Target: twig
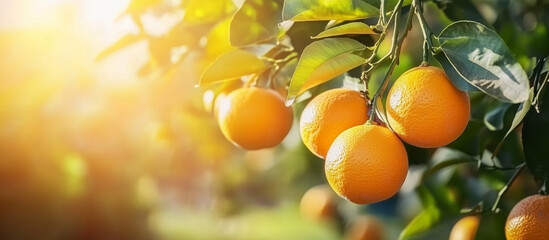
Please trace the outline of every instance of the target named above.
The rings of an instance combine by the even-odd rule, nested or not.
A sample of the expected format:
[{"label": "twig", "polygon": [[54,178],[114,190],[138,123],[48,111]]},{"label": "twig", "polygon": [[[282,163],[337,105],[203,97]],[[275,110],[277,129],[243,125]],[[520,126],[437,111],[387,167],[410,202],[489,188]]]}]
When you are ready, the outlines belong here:
[{"label": "twig", "polygon": [[517,165],[517,170],[515,172],[504,187],[498,192],[498,195],[491,209],[491,211],[495,213],[499,212],[499,210],[498,206],[500,201],[502,197],[506,192],[520,173],[524,168],[526,166],[525,163],[523,163],[518,166]]}]

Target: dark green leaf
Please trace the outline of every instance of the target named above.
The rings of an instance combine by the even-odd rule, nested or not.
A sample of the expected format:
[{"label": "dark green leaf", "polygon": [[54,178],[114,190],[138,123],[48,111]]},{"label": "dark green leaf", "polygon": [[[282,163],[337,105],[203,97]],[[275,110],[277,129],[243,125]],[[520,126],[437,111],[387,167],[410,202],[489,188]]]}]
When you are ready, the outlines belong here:
[{"label": "dark green leaf", "polygon": [[306,0],[287,0],[284,2],[283,13],[283,20],[302,21],[336,20],[351,20],[362,19],[379,15],[379,9],[368,3],[358,0],[342,0],[338,1],[328,0],[318,0],[314,1]]},{"label": "dark green leaf", "polygon": [[343,35],[356,34],[375,34],[375,33],[367,24],[360,22],[353,22],[341,25],[326,30],[320,33],[316,36],[312,37],[314,39],[330,37]]},{"label": "dark green leaf", "polygon": [[313,22],[292,22],[291,26],[285,34],[290,37],[292,45],[295,51],[301,54],[305,48],[316,40],[310,38],[325,30],[326,26],[328,22],[326,21],[317,21]]},{"label": "dark green leaf", "polygon": [[525,101],[528,97],[528,80],[526,74],[498,34],[479,23],[470,21],[460,21],[452,24],[445,28],[439,36],[440,47],[456,70],[464,79],[485,93],[502,101],[517,103]]},{"label": "dark green leaf", "polygon": [[447,57],[444,53],[440,53],[433,56],[438,60],[451,82],[459,89],[463,91],[468,91],[479,90],[474,86],[472,85],[457,72],[455,68],[449,61]]},{"label": "dark green leaf", "polygon": [[332,79],[337,76],[347,71],[364,63],[365,59],[352,53],[355,51],[364,50],[366,46],[357,41],[346,38],[329,38],[314,42],[305,48],[299,60],[297,68],[290,83],[286,104],[290,106],[298,95],[309,89]]},{"label": "dark green leaf", "polygon": [[238,9],[233,18],[230,25],[230,41],[233,46],[245,46],[270,39],[274,39],[277,35],[278,31],[278,23],[282,21],[281,14],[282,3],[277,1],[265,0],[246,0],[243,4],[240,9]]},{"label": "dark green leaf", "polygon": [[522,130],[522,136],[524,153],[526,164],[531,173],[537,178],[545,180],[549,180],[549,100],[549,94],[546,90],[538,113],[535,108],[530,108],[524,119],[524,122]]},{"label": "dark green leaf", "polygon": [[142,34],[128,34],[119,39],[119,40],[109,47],[100,52],[96,57],[96,61],[99,61],[112,54],[128,46],[141,40],[142,40],[146,39],[146,35]]}]

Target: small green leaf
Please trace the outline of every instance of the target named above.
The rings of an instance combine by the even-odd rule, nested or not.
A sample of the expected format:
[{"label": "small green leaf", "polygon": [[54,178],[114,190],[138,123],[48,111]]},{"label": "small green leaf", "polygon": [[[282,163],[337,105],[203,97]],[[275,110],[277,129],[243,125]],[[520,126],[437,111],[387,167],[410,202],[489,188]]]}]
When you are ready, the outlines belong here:
[{"label": "small green leaf", "polygon": [[[522,130],[522,136],[524,153],[526,165],[535,178],[546,180],[545,181],[549,180],[549,141],[547,137],[549,134],[549,92],[545,90],[541,103],[538,114],[535,108],[530,108],[524,119]],[[542,92],[544,89],[540,89]]]},{"label": "small green leaf", "polygon": [[367,24],[360,22],[353,22],[334,27],[326,30],[320,33],[316,36],[315,36],[311,38],[315,39],[330,37],[350,34],[376,34]]},{"label": "small green leaf", "polygon": [[246,0],[243,4],[240,9],[238,9],[233,18],[230,25],[230,41],[233,46],[245,46],[270,39],[274,39],[277,35],[278,31],[278,23],[282,21],[281,16],[281,12],[282,4],[277,1],[259,0]]},{"label": "small green leaf", "polygon": [[336,20],[352,20],[361,19],[378,16],[379,14],[379,9],[368,3],[358,0],[341,0],[337,1],[331,0],[318,0],[314,1],[306,0],[285,0],[283,10],[283,20],[302,21]]},{"label": "small green leaf", "polygon": [[199,85],[229,80],[251,74],[260,72],[266,69],[266,65],[255,55],[247,51],[235,49],[221,55],[217,58],[205,69],[200,78]]},{"label": "small green leaf", "polygon": [[142,34],[129,34],[122,37],[116,42],[107,48],[102,51],[97,55],[95,60],[98,61],[102,60],[106,57],[128,46],[141,40],[142,40],[146,39],[146,35]]},{"label": "small green leaf", "polygon": [[455,69],[464,79],[482,91],[493,97],[505,102],[519,103],[525,101],[528,97],[528,79],[524,71],[504,42],[497,33],[481,24],[473,21],[458,21],[445,28],[438,37],[441,49]]},{"label": "small green leaf", "polygon": [[314,42],[305,48],[300,58],[295,72],[290,83],[286,104],[291,105],[297,96],[302,93],[311,88],[328,81],[341,74],[364,63],[365,59],[352,53],[355,51],[363,50],[367,47],[356,40],[345,38],[329,38]]},{"label": "small green leaf", "polygon": [[409,239],[415,235],[422,233],[430,229],[437,223],[438,223],[441,217],[441,213],[435,206],[427,207],[408,224],[403,230],[400,234],[398,239],[401,240]]}]

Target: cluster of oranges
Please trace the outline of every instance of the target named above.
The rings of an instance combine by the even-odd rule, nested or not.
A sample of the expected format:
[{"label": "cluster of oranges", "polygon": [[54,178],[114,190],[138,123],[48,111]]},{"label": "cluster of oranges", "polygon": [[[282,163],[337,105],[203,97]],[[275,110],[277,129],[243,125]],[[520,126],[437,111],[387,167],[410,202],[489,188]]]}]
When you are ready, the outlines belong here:
[{"label": "cluster of oranges", "polygon": [[[461,135],[468,123],[470,106],[467,93],[459,90],[451,83],[442,69],[430,66],[421,66],[412,69],[401,75],[396,81],[387,96],[387,123],[369,121],[372,110],[367,96],[360,92],[348,89],[334,89],[323,92],[309,102],[302,113],[299,126],[302,139],[309,150],[319,157],[325,159],[325,174],[330,185],[338,195],[354,203],[367,204],[382,201],[396,194],[405,180],[408,170],[408,160],[406,150],[402,141],[420,147],[433,148],[443,146],[451,142]],[[293,110],[285,105],[283,97],[276,91],[252,86],[219,93],[209,108],[214,112],[224,136],[235,145],[248,150],[254,150],[276,146],[284,139],[291,127],[293,120]]]},{"label": "cluster of oranges", "polygon": [[372,110],[366,95],[359,92],[347,89],[333,89],[322,93],[309,102],[303,112],[300,122],[300,130],[303,141],[310,151],[325,160],[325,171],[328,182],[338,195],[354,203],[363,204],[375,203],[389,198],[398,192],[406,177],[408,170],[408,162],[407,153],[402,141],[418,147],[433,148],[443,146],[455,140],[464,130],[468,122],[470,105],[468,95],[455,87],[441,69],[430,66],[421,66],[412,69],[401,75],[395,82],[388,94],[386,103],[387,115],[387,123],[369,121]]}]

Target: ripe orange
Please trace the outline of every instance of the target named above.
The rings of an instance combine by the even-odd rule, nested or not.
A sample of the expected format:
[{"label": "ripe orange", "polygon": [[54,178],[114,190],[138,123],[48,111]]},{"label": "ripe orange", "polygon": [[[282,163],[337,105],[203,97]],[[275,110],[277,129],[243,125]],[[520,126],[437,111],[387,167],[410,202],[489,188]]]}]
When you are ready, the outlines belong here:
[{"label": "ripe orange", "polygon": [[400,76],[395,82],[388,94],[386,105],[388,122],[390,126],[402,140],[414,146],[426,148],[433,148],[447,145],[459,137],[463,132],[468,123],[469,117],[470,106],[468,94],[456,88],[450,81],[442,69],[431,66],[421,66],[409,70]]},{"label": "ripe orange", "polygon": [[336,210],[336,202],[334,198],[335,195],[328,185],[318,185],[313,187],[306,191],[302,198],[300,202],[299,208],[302,216],[308,219],[318,221],[322,220],[329,219],[335,216]]},{"label": "ripe orange", "polygon": [[461,218],[454,226],[450,234],[449,240],[474,240],[477,233],[480,221],[480,220],[479,216],[475,215],[472,215]]},{"label": "ripe orange", "polygon": [[293,119],[293,113],[291,108],[285,106],[284,99],[276,92],[269,89],[251,87],[249,88],[241,88],[231,92],[221,104],[218,115],[218,121],[224,136],[236,145],[248,150],[253,150],[272,147],[276,146],[285,138],[291,127]]},{"label": "ripe orange", "polygon": [[360,215],[355,218],[350,224],[350,225],[345,232],[345,240],[380,240],[384,239],[384,229],[381,221],[374,216],[366,215]]},{"label": "ripe orange", "polygon": [[300,121],[300,131],[302,139],[304,143],[310,151],[321,158],[325,158],[329,148],[336,137],[345,130],[357,125],[364,124],[368,118],[368,108],[367,101],[360,92],[355,91],[348,89],[334,89],[323,92],[310,101],[304,109]]},{"label": "ripe orange", "polygon": [[525,198],[515,205],[509,214],[505,226],[505,235],[508,240],[520,240],[524,239],[531,240],[537,240],[548,239],[549,233],[549,196],[538,195],[534,195]]},{"label": "ripe orange", "polygon": [[348,129],[341,133],[335,140],[329,150],[326,158],[325,167],[326,176],[330,185],[338,195],[352,202],[360,204],[366,204],[378,202],[389,198],[397,193],[402,185],[407,175],[408,165],[408,160],[406,150],[403,144],[397,136],[390,130],[382,126],[365,124]]}]

